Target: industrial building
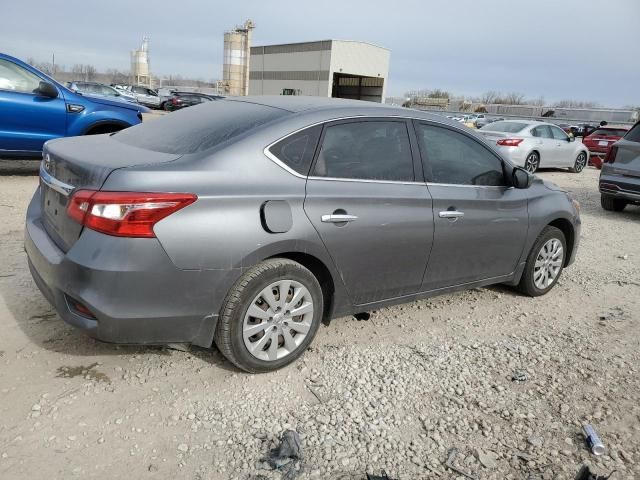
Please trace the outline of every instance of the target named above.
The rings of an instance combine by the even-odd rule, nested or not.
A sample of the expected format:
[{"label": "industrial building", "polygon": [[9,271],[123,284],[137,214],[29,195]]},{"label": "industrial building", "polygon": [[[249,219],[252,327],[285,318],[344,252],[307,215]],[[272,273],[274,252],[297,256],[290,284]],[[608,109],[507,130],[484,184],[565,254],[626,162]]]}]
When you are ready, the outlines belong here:
[{"label": "industrial building", "polygon": [[321,41],[250,47],[250,67],[249,94],[254,95],[305,95],[355,99],[383,103],[386,95],[390,53],[388,49],[359,41],[326,40]]},{"label": "industrial building", "polygon": [[251,20],[247,20],[242,26],[237,26],[233,29],[224,33],[224,53],[223,78],[224,94],[234,96],[245,96],[249,94],[249,51],[251,44],[251,32],[256,26]]}]

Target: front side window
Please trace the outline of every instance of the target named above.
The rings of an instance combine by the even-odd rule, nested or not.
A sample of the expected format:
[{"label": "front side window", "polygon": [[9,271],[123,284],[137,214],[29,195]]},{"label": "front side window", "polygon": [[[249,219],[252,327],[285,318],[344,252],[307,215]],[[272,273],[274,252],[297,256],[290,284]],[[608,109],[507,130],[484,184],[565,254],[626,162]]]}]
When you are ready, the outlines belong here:
[{"label": "front side window", "polygon": [[289,136],[273,145],[268,151],[287,166],[296,172],[302,175],[308,175],[309,169],[312,163],[317,143],[319,139],[322,128],[321,126],[314,126],[306,129]]},{"label": "front side window", "polygon": [[568,137],[566,133],[564,131],[557,127],[553,126],[554,127],[548,127],[551,129],[552,133],[554,139],[558,140],[562,140],[566,141]]},{"label": "front side window", "polygon": [[545,138],[552,139],[553,135],[548,125],[544,125],[534,128],[532,131],[533,136],[541,138]]},{"label": "front side window", "polygon": [[465,185],[492,186],[504,186],[505,182],[502,161],[479,142],[463,134],[447,128],[434,126],[420,123],[417,127],[419,140],[423,153],[428,180],[434,183]]},{"label": "front side window", "polygon": [[322,143],[314,169],[313,175],[321,177],[389,181],[414,181],[413,162],[407,128],[405,121],[358,121],[334,125],[326,127]]},{"label": "front side window", "polygon": [[34,90],[38,89],[41,79],[27,70],[16,64],[0,58],[0,90],[6,90],[24,93],[34,93]]}]

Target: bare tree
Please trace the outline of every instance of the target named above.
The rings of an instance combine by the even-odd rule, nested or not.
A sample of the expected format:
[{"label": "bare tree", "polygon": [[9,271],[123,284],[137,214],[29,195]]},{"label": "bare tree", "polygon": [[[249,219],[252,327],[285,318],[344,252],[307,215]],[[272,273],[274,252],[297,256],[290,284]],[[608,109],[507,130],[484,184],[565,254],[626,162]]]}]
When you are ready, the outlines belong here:
[{"label": "bare tree", "polygon": [[524,103],[524,95],[516,92],[510,92],[505,98],[505,103],[511,105],[520,105]]},{"label": "bare tree", "polygon": [[429,98],[450,98],[450,94],[447,91],[439,89],[434,89],[426,96]]},{"label": "bare tree", "polygon": [[598,103],[591,101],[580,101],[568,99],[566,100],[562,100],[554,104],[555,107],[560,108],[593,108],[598,106]]},{"label": "bare tree", "polygon": [[486,104],[490,104],[497,103],[496,99],[499,95],[497,92],[493,91],[488,91],[484,93],[483,93],[481,97],[480,98],[480,103]]}]

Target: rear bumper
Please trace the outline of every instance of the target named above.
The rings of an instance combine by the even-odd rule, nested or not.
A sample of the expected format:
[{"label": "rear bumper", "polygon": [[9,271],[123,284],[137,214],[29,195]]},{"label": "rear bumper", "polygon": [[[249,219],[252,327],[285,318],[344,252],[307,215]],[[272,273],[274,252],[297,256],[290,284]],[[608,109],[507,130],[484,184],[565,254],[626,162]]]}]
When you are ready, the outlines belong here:
[{"label": "rear bumper", "polygon": [[640,177],[635,177],[624,175],[611,174],[604,169],[610,169],[606,163],[599,178],[599,189],[600,193],[609,196],[626,200],[635,203],[640,203]]},{"label": "rear bumper", "polygon": [[[60,250],[45,230],[40,219],[39,189],[28,208],[25,232],[25,247],[31,273],[36,284],[64,321],[84,331],[93,338],[107,342],[131,344],[191,343],[206,347],[211,346],[219,308],[211,294],[214,285],[224,277],[223,271],[180,270],[172,263],[157,239],[136,239],[111,237],[86,229],[67,253]],[[78,312],[72,305],[78,301],[91,312],[93,318]]]}]

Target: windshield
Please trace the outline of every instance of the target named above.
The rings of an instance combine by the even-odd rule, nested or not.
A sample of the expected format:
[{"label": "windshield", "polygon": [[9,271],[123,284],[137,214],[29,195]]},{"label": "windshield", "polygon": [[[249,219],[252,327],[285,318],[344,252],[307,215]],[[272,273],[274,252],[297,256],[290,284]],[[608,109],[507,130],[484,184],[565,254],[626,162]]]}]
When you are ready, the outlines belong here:
[{"label": "windshield", "polygon": [[500,132],[511,133],[516,133],[521,131],[526,128],[529,124],[519,122],[501,121],[497,121],[481,128],[481,130],[487,130]]},{"label": "windshield", "polygon": [[235,101],[210,102],[178,111],[155,120],[122,130],[113,136],[114,140],[133,146],[158,152],[176,154],[188,154],[209,149],[250,130],[291,113],[286,110],[252,103]]}]

